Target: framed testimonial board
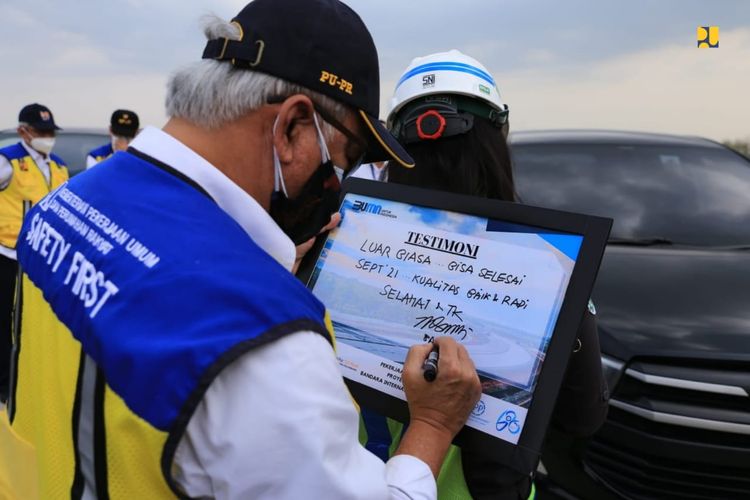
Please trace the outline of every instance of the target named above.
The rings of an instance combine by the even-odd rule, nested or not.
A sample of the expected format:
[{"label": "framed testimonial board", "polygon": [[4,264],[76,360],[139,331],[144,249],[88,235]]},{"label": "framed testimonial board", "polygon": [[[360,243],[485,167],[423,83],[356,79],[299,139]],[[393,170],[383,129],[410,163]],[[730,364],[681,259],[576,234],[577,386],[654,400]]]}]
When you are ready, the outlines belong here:
[{"label": "framed testimonial board", "polygon": [[343,220],[310,254],[300,276],[328,309],[335,329],[340,369],[355,399],[364,407],[407,423],[408,411],[401,383],[401,367],[410,346],[447,335],[462,343],[470,353],[482,382],[483,395],[454,443],[481,449],[522,473],[530,473],[536,468],[548,424],[582,316],[586,308],[613,221],[602,218],[359,179],[348,179],[343,186],[341,209]]}]

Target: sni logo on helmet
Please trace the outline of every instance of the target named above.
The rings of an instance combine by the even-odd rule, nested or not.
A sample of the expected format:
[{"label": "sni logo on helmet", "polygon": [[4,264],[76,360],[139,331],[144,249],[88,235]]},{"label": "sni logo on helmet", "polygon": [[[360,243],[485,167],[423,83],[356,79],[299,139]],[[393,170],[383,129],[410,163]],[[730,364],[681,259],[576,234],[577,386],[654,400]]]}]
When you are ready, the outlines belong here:
[{"label": "sni logo on helmet", "polygon": [[429,74],[424,76],[423,75],[422,82],[423,88],[433,87],[435,84],[435,74]]}]

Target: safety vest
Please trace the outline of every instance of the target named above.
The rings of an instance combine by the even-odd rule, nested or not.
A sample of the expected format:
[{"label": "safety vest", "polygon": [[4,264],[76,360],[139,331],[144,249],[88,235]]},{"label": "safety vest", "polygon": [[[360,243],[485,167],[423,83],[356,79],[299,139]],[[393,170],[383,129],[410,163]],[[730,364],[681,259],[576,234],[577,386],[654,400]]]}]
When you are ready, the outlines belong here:
[{"label": "safety vest", "polygon": [[[392,419],[384,417],[362,407],[360,423],[360,443],[383,461],[387,461],[395,452],[399,445],[405,429],[404,424]],[[471,496],[463,474],[461,459],[461,452],[458,447],[451,445],[445,458],[437,479],[438,493],[439,500],[472,500]]]},{"label": "safety vest", "polygon": [[293,332],[313,330],[333,342],[324,306],[292,275],[265,252],[198,185],[136,155],[122,153],[62,186],[29,213],[19,237],[18,259],[23,272],[20,333],[15,385],[9,403],[11,430],[18,442],[35,450],[38,498],[81,498],[85,491],[110,499],[161,498],[183,495],[172,477],[174,453],[192,415],[208,387],[221,370],[248,351]]},{"label": "safety vest", "polygon": [[110,157],[114,153],[111,143],[108,143],[92,150],[87,155],[93,157],[96,161],[98,163]]},{"label": "safety vest", "polygon": [[15,248],[23,217],[23,202],[28,200],[35,204],[52,190],[66,181],[69,177],[67,168],[63,160],[54,154],[49,157],[50,179],[49,184],[37,164],[20,142],[0,150],[0,155],[8,160],[12,168],[12,176],[8,185],[5,189],[0,191],[0,244],[8,248]]}]

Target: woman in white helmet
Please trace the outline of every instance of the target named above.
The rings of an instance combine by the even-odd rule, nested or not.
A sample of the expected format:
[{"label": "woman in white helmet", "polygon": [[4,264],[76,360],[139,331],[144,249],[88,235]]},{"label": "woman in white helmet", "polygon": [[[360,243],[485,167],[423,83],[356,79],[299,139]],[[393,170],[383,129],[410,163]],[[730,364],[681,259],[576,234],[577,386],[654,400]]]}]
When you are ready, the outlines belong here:
[{"label": "woman in white helmet", "polygon": [[404,145],[423,159],[423,168],[404,169],[405,172],[390,171],[390,179],[395,182],[497,199],[515,200],[510,157],[506,140],[509,124],[509,107],[502,100],[493,77],[478,61],[455,50],[414,59],[399,80],[393,96],[387,124]]},{"label": "woman in white helmet", "polygon": [[[509,126],[509,108],[501,99],[496,83],[485,67],[474,59],[455,50],[414,59],[397,83],[388,118],[388,126],[415,160],[416,166],[411,169],[390,169],[387,181],[434,189],[516,202],[510,153],[506,140]],[[594,306],[590,303],[578,332],[577,351],[572,355],[552,419],[552,427],[575,437],[585,437],[594,433],[604,421],[607,409],[607,387],[602,375]],[[439,497],[453,499],[526,499],[534,496],[532,478],[517,473],[477,450],[453,448],[447,457],[438,480]],[[368,437],[367,448],[384,458],[400,432],[400,425],[361,408]]]}]

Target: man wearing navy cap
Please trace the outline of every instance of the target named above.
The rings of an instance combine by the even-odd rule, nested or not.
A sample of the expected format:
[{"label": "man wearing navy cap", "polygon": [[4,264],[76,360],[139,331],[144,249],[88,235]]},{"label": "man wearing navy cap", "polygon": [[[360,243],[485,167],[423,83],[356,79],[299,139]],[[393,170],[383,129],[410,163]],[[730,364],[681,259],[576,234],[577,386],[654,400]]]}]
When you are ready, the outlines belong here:
[{"label": "man wearing navy cap", "polygon": [[11,314],[17,268],[15,247],[23,216],[24,200],[35,204],[45,195],[68,179],[68,171],[62,159],[50,153],[54,145],[57,127],[52,114],[46,106],[35,103],[26,106],[20,111],[17,131],[22,140],[16,144],[0,149],[0,401],[5,401],[7,396],[11,339]]},{"label": "man wearing navy cap", "polygon": [[111,117],[109,130],[110,134],[110,142],[106,144],[94,149],[88,153],[86,160],[86,168],[88,169],[109,157],[116,151],[124,151],[139,131],[139,119],[137,114],[131,110],[119,109],[114,111]]},{"label": "man wearing navy cap", "polygon": [[[410,424],[394,457],[385,463],[358,444],[358,413],[339,372],[331,323],[324,306],[290,272],[295,260],[295,245],[318,233],[337,208],[339,183],[336,172],[350,173],[361,161],[389,160],[395,168],[413,166],[413,161],[379,122],[379,67],[374,42],[358,15],[338,0],[257,0],[247,5],[230,23],[210,17],[203,28],[208,39],[202,60],[175,72],[168,82],[166,104],[169,121],[162,130],[146,127],[124,152],[76,177],[29,213],[19,240],[18,258],[23,270],[22,334],[17,390],[8,409],[16,435],[39,450],[36,460],[40,498],[66,497],[273,499],[325,498],[332,499],[436,498],[436,477],[450,442],[465,422],[482,390],[475,369],[465,349],[450,338],[438,338],[440,371],[434,382],[426,382],[420,369],[433,346],[417,345],[408,352],[402,378],[410,409]],[[44,323],[44,329],[26,325],[27,316]]]}]

